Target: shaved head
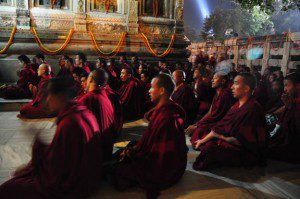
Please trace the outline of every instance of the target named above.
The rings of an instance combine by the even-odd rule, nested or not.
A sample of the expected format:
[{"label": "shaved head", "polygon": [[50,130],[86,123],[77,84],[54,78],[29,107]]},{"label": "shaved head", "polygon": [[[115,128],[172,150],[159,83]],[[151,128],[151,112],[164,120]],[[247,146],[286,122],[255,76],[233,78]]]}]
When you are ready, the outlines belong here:
[{"label": "shaved head", "polygon": [[185,72],[181,70],[175,70],[172,75],[174,80],[176,84],[177,85],[178,85],[183,82],[185,81]]},{"label": "shaved head", "polygon": [[49,75],[51,74],[51,67],[47,64],[41,64],[38,69],[38,76]]}]

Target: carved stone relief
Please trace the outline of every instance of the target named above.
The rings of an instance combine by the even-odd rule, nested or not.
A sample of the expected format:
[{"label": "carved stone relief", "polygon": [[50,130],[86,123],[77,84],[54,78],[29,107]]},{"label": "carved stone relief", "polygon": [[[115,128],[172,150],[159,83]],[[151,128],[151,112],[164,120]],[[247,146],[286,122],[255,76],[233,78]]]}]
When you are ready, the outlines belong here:
[{"label": "carved stone relief", "polygon": [[94,32],[98,31],[96,32],[113,33],[121,33],[125,31],[125,26],[117,24],[111,24],[99,22],[97,23],[90,22],[92,23],[88,23],[88,27],[87,29]]}]

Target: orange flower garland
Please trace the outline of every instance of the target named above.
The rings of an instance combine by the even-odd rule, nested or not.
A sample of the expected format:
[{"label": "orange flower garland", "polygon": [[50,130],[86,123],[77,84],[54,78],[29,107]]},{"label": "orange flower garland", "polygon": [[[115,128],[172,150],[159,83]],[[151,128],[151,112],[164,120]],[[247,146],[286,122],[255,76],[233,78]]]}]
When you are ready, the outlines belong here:
[{"label": "orange flower garland", "polygon": [[141,33],[141,36],[145,45],[146,45],[147,50],[154,56],[160,58],[164,57],[170,53],[172,49],[173,44],[174,46],[175,38],[176,38],[175,34],[172,35],[171,40],[167,49],[161,54],[157,54],[152,48],[147,37],[146,37],[144,33]]},{"label": "orange flower garland", "polygon": [[56,0],[50,0],[51,9],[53,9],[55,1]]},{"label": "orange flower garland", "polygon": [[97,50],[98,53],[100,57],[105,58],[112,58],[116,56],[121,50],[127,34],[126,32],[123,32],[117,45],[111,52],[105,52],[103,51],[99,48],[94,36],[93,32],[90,32],[90,36],[94,46],[95,50]]},{"label": "orange flower garland", "polygon": [[9,40],[7,44],[4,48],[0,50],[0,54],[4,54],[8,49],[12,43],[14,36],[17,30],[16,26],[14,27],[13,27]]},{"label": "orange flower garland", "polygon": [[31,31],[34,36],[34,38],[40,49],[45,53],[49,55],[54,55],[62,51],[66,48],[70,41],[73,35],[74,31],[74,29],[72,28],[69,33],[67,38],[64,43],[59,49],[55,50],[51,50],[44,46],[41,41],[34,27],[32,27]]}]

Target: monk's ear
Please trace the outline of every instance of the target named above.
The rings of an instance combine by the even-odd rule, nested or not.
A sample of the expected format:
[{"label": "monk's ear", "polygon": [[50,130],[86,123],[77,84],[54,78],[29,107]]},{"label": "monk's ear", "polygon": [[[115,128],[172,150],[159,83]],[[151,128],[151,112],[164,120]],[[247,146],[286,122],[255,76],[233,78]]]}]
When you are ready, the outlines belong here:
[{"label": "monk's ear", "polygon": [[165,89],[166,88],[162,87],[158,90],[160,90],[160,95],[164,95],[165,93]]},{"label": "monk's ear", "polygon": [[129,79],[130,78],[133,76],[130,74],[127,75]]}]

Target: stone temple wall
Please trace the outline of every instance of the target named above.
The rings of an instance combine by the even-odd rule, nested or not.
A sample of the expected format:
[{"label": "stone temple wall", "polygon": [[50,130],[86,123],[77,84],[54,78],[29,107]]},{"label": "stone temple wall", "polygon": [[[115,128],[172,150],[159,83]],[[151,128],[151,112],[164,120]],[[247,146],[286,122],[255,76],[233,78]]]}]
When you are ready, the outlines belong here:
[{"label": "stone temple wall", "polygon": [[[64,50],[56,55],[47,55],[46,59],[56,67],[59,55],[64,54],[74,56],[78,51],[88,54],[88,59],[92,61],[96,59],[97,55],[90,37],[89,32],[92,31],[101,49],[108,52],[112,50],[117,46],[121,33],[127,32],[124,47],[118,55],[125,55],[129,57],[135,55],[151,61],[157,58],[150,54],[147,50],[139,33],[144,33],[148,38],[152,48],[160,53],[165,51],[169,44],[172,35],[175,34],[176,38],[171,53],[165,59],[175,62],[179,60],[186,60],[186,48],[188,44],[184,39],[183,22],[183,6],[184,0],[158,0],[163,7],[163,12],[159,16],[155,17],[150,13],[145,11],[144,5],[147,0],[111,0],[117,7],[117,9],[110,8],[108,13],[98,10],[92,10],[92,0],[65,0],[68,4],[68,9],[59,9],[55,3],[54,9],[46,6],[36,6],[37,2],[45,2],[48,0],[7,0],[6,4],[0,3],[0,50],[7,44],[13,27],[17,26],[17,31],[14,37],[13,42],[5,54],[0,54],[0,82],[14,82],[17,78],[15,72],[18,66],[16,57],[21,54],[27,54],[30,58],[41,51],[35,41],[30,29],[35,28],[42,43],[48,48],[54,50],[59,48],[64,42],[71,28],[74,28],[75,31],[70,42]],[[104,0],[97,0],[101,2]]]}]

